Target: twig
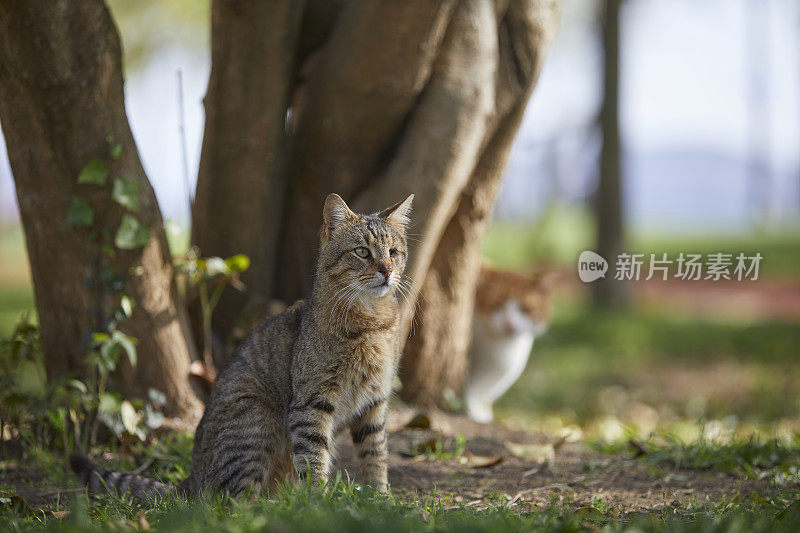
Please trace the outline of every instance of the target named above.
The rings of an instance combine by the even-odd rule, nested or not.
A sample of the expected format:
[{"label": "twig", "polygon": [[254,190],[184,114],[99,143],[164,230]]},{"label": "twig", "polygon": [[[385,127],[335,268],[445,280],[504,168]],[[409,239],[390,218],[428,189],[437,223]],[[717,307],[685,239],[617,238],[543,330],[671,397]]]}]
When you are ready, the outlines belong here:
[{"label": "twig", "polygon": [[140,474],[150,466],[154,463],[156,457],[152,456],[150,458],[137,468],[131,472],[134,474]]},{"label": "twig", "polygon": [[191,212],[193,205],[193,201],[190,184],[185,130],[185,123],[184,100],[183,88],[182,69],[177,69],[178,93],[179,121],[179,135],[181,147],[183,178],[185,191],[187,202],[190,211],[189,215],[191,220]]}]

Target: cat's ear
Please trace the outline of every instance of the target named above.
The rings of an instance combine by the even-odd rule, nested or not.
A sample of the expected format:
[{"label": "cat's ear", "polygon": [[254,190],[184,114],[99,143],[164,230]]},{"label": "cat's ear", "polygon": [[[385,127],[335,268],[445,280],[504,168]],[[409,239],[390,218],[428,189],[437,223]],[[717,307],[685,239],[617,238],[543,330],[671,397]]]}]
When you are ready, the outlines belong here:
[{"label": "cat's ear", "polygon": [[380,212],[379,216],[393,223],[403,227],[407,226],[410,220],[410,213],[414,197],[413,193],[404,200]]},{"label": "cat's ear", "polygon": [[338,194],[332,193],[326,199],[323,211],[323,220],[322,235],[324,239],[327,239],[336,227],[340,224],[348,220],[354,220],[358,218],[356,214],[350,210],[346,203]]}]

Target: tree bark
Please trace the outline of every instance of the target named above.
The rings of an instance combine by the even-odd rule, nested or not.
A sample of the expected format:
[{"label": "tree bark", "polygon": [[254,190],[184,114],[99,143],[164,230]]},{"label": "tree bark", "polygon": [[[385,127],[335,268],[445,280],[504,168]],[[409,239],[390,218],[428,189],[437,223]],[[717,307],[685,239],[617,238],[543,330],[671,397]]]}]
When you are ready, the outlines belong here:
[{"label": "tree bark", "polygon": [[[241,277],[248,290],[247,294],[229,290],[224,293],[215,312],[214,330],[217,338],[226,338],[235,326],[243,308],[250,306],[263,309],[273,291],[277,257],[274,253],[283,217],[286,185],[284,173],[286,140],[285,126],[295,71],[295,55],[303,3],[292,0],[247,3],[215,0],[212,6],[211,74],[205,100],[206,120],[195,202],[193,206],[193,241],[205,256],[229,256],[241,253],[250,256],[252,266]],[[215,350],[217,364],[221,363],[219,350]]]},{"label": "tree bark", "polygon": [[623,251],[624,243],[623,210],[620,155],[620,140],[618,111],[619,91],[619,36],[620,0],[605,0],[602,24],[602,34],[604,65],[604,87],[600,123],[602,138],[599,185],[594,201],[594,205],[597,234],[597,252],[609,262],[609,274],[593,283],[594,297],[595,304],[601,307],[616,308],[627,306],[629,288],[624,280],[614,280],[614,269],[618,255]]},{"label": "tree bark", "polygon": [[310,289],[314,261],[316,256],[321,207],[329,192],[337,192],[347,201],[353,200],[389,163],[408,118],[427,82],[450,17],[454,0],[431,1],[427,0],[355,0],[345,4],[327,42],[322,48],[307,81],[294,132],[289,177],[290,184],[280,257],[283,264],[279,269],[277,295],[289,303],[302,296]]},{"label": "tree bark", "polygon": [[459,392],[468,367],[468,357],[475,289],[480,268],[480,251],[513,140],[557,26],[557,2],[512,1],[505,12],[498,13],[499,58],[494,114],[489,121],[490,134],[484,141],[479,159],[466,186],[461,193],[457,208],[436,247],[436,251],[421,288],[423,297],[419,303],[420,328],[407,342],[401,367],[402,399],[416,404],[443,405],[445,391]]},{"label": "tree bark", "polygon": [[[437,250],[444,229],[456,209],[460,193],[468,182],[487,134],[488,122],[494,110],[498,47],[496,16],[493,4],[482,0],[466,0],[458,4],[449,26],[441,49],[433,67],[431,77],[405,129],[394,156],[384,175],[379,177],[359,196],[354,204],[359,211],[368,211],[382,205],[389,205],[412,193],[416,194],[413,215],[414,224],[410,237],[410,259],[405,275],[412,280],[423,280]],[[405,315],[403,331],[407,332],[421,283],[412,283],[409,306]]]},{"label": "tree bark", "polygon": [[150,230],[149,243],[136,251],[123,251],[110,260],[113,270],[124,278],[125,291],[136,303],[135,311],[121,328],[138,339],[138,365],[119,374],[118,383],[124,392],[143,395],[149,386],[165,392],[168,401],[167,414],[194,419],[200,406],[187,381],[190,352],[174,291],[170,256],[155,195],[143,171],[125,113],[120,42],[112,20],[103,1],[57,2],[46,0],[5,0],[0,3],[0,115],[14,178],[28,249],[48,374],[52,378],[69,375],[88,376],[84,362],[90,333],[103,330],[103,321],[111,304],[109,296],[86,287],[97,282],[100,251],[86,229],[65,225],[64,220],[74,196],[88,197],[95,206],[104,202],[102,220],[115,230],[124,210],[111,200],[110,185],[104,189],[76,183],[81,169],[93,158],[105,158],[108,153],[108,135],[123,146],[120,158],[111,162],[109,178],[122,175],[138,184],[138,220]]}]

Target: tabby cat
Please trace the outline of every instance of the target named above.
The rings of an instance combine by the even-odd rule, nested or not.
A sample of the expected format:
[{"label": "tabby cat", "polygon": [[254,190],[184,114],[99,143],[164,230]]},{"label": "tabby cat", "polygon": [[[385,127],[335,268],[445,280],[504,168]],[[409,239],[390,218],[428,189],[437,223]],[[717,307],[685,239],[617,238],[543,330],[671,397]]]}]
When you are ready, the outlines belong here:
[{"label": "tabby cat", "polygon": [[509,389],[522,373],[526,365],[535,339],[547,329],[550,312],[550,286],[553,273],[541,271],[529,275],[497,270],[483,265],[476,291],[475,311],[473,317],[473,335],[470,350],[470,369],[465,388],[465,401],[468,415],[476,421],[486,423],[493,419],[492,404]]},{"label": "tabby cat", "polygon": [[407,260],[406,230],[413,196],[377,214],[356,215],[337,194],[329,195],[324,206],[318,259],[312,293],[308,301],[299,300],[279,315],[261,322],[240,345],[227,367],[217,377],[204,414],[196,430],[190,476],[176,488],[132,473],[110,472],[75,454],[70,463],[92,491],[111,490],[141,499],[158,499],[172,490],[191,496],[203,491],[225,491],[235,496],[247,490],[257,493],[265,491],[294,473],[323,483],[327,479],[331,465],[334,437],[340,429],[349,428],[360,461],[365,482],[380,491],[387,490],[387,438],[385,426],[387,400],[399,358],[399,298],[406,290],[402,276]]}]

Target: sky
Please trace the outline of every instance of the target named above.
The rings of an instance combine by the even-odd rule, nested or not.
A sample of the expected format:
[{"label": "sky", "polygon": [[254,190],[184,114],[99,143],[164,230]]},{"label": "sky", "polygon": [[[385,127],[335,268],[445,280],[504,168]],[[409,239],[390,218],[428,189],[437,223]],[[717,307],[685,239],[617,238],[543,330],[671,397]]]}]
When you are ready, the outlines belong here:
[{"label": "sky", "polygon": [[[626,0],[622,14],[621,57],[621,129],[624,146],[625,202],[629,223],[645,230],[696,231],[698,227],[720,231],[738,231],[752,227],[754,218],[797,218],[800,207],[800,1],[780,0]],[[601,62],[596,16],[599,1],[564,0],[562,24],[514,145],[496,212],[500,218],[533,219],[550,202],[585,204],[597,183],[596,161],[600,139],[594,124],[600,104]],[[142,160],[167,219],[187,220],[188,209],[180,151],[177,70],[182,71],[189,180],[195,183],[204,123],[202,100],[209,73],[209,53],[196,38],[188,45],[165,38],[157,52],[126,76],[126,107]],[[0,151],[0,219],[16,217],[13,184],[4,147]]]}]

